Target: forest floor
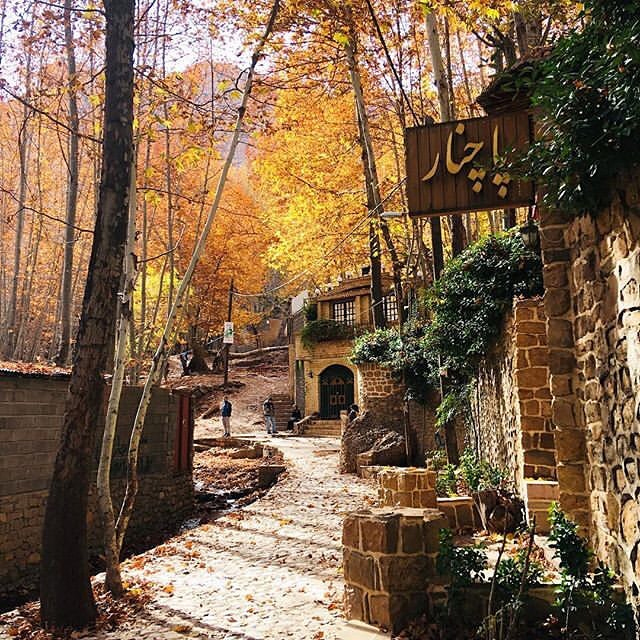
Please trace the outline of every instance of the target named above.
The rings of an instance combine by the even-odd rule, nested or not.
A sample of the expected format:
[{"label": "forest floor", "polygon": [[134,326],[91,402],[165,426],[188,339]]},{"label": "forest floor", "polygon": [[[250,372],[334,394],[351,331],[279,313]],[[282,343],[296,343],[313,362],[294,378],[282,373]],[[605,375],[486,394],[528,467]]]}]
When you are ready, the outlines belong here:
[{"label": "forest floor", "polygon": [[[107,601],[107,621],[98,630],[78,631],[66,637],[129,640],[203,638],[226,640],[333,640],[342,624],[342,521],[347,512],[375,504],[375,490],[372,482],[338,474],[339,439],[285,436],[270,438],[262,430],[261,403],[268,393],[286,393],[286,368],[281,355],[274,355],[271,362],[250,370],[231,368],[229,397],[234,406],[232,432],[269,446],[272,454],[267,463],[284,463],[286,469],[275,485],[246,505],[239,499],[223,512],[198,512],[182,531],[162,544],[123,562],[123,575],[138,603],[119,610]],[[194,479],[202,487],[215,488],[232,493],[254,487],[257,469],[265,460],[231,459],[226,450],[212,449],[195,454]],[[222,435],[216,409],[222,397],[221,376],[215,375],[179,377],[171,375],[168,382],[171,387],[188,386],[199,394],[195,416],[211,415],[196,422],[196,439]],[[19,612],[7,613],[0,622],[0,639],[43,640],[52,636],[36,629],[28,618],[37,616],[36,604]]]}]

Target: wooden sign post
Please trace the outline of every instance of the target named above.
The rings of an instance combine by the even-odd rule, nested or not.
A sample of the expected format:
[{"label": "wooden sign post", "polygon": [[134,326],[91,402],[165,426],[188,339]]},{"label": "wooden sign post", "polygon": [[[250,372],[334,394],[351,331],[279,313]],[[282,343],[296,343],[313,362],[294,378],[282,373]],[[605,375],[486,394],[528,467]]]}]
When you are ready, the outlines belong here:
[{"label": "wooden sign post", "polygon": [[531,137],[530,115],[525,111],[500,115],[455,121],[432,125],[408,128],[405,132],[408,207],[410,216],[435,216],[531,205],[534,201],[534,185],[530,182],[518,181],[498,166],[506,159],[527,150]]}]

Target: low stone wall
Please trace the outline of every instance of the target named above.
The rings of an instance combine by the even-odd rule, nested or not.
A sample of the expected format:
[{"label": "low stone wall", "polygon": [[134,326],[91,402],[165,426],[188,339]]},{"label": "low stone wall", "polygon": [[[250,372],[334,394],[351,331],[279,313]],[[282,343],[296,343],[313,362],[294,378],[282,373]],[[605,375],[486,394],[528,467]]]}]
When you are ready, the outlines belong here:
[{"label": "low stone wall", "polygon": [[546,334],[546,318],[542,299],[515,299],[511,313],[505,319],[500,339],[480,367],[474,400],[472,404],[474,417],[474,445],[479,454],[493,464],[506,469],[521,496],[524,491],[524,477],[556,479],[555,443],[553,426],[551,420],[551,393],[549,387],[549,358]]},{"label": "low stone wall", "polygon": [[436,472],[431,470],[412,468],[383,468],[377,475],[379,504],[384,507],[399,507],[436,508],[436,493],[435,488]]},{"label": "low stone wall", "polygon": [[348,619],[354,619],[395,632],[400,631],[408,622],[429,610],[428,584],[437,584],[440,580],[437,574],[436,561],[439,545],[439,530],[447,526],[447,521],[437,510],[407,509],[375,509],[350,514],[343,522],[343,550],[345,586],[345,614]]},{"label": "low stone wall", "polygon": [[447,498],[437,497],[437,509],[444,514],[448,521],[448,528],[458,534],[464,534],[482,530],[484,527],[479,513],[471,496],[456,496]]},{"label": "low stone wall", "polygon": [[[0,375],[0,599],[9,595],[32,590],[37,585],[40,556],[41,533],[48,490],[61,430],[68,378],[60,378]],[[139,462],[140,488],[125,544],[130,545],[177,526],[193,509],[192,455],[191,441],[193,425],[189,398],[171,394],[166,390],[158,389],[153,392],[141,445]],[[123,390],[112,468],[112,482],[114,498],[120,500],[124,493],[126,458],[129,435],[141,389],[128,387]],[[89,496],[88,518],[91,552],[100,553],[102,535],[95,486]],[[93,464],[97,470],[102,425],[96,443]]]}]

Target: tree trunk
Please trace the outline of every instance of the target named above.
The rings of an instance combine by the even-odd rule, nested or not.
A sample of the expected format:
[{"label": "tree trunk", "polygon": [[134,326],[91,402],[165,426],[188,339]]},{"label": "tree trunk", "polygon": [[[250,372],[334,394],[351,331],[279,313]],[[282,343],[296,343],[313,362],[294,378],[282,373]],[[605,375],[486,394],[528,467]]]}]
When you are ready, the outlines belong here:
[{"label": "tree trunk", "polygon": [[74,240],[78,190],[79,134],[79,122],[76,85],[77,81],[75,52],[73,36],[73,26],[71,20],[72,0],[65,0],[64,7],[64,22],[65,46],[67,61],[67,73],[69,142],[68,172],[66,206],[66,221],[61,296],[61,308],[60,319],[61,323],[59,348],[55,360],[58,365],[64,365],[68,362],[69,356],[73,301],[72,296],[72,284]]},{"label": "tree trunk", "polygon": [[96,611],[89,576],[87,541],[87,503],[96,427],[102,412],[105,386],[102,375],[110,352],[113,347],[118,294],[127,228],[128,198],[133,136],[133,48],[134,0],[105,0],[106,30],[106,65],[103,158],[98,210],[80,323],[74,350],[73,364],[65,411],[61,445],[57,455],[46,508],[43,532],[41,572],[41,616],[44,627],[85,627],[96,619]]},{"label": "tree trunk", "polygon": [[119,563],[120,549],[117,543],[115,516],[111,494],[110,477],[112,458],[121,394],[124,381],[127,343],[132,323],[133,294],[137,275],[136,260],[134,252],[136,229],[136,209],[135,154],[131,169],[128,229],[123,268],[122,287],[122,295],[119,305],[118,322],[116,332],[116,344],[111,385],[105,421],[97,478],[98,500],[104,531],[104,547],[106,571],[105,586],[115,598],[119,598],[124,594]]},{"label": "tree trunk", "polygon": [[[359,71],[355,55],[355,36],[353,32],[345,45],[352,87],[356,103],[357,115],[362,151],[368,206],[371,215],[378,223],[391,258],[394,284],[394,290],[398,312],[398,319],[401,325],[404,318],[404,306],[402,282],[402,265],[394,245],[387,223],[381,217],[383,209],[374,151],[364,99]],[[376,306],[382,306],[382,300],[372,299],[375,319]],[[372,259],[372,269],[375,263]],[[372,283],[372,295],[374,286]]]},{"label": "tree trunk", "polygon": [[173,330],[177,315],[183,304],[184,298],[189,288],[194,271],[203,252],[220,204],[227,178],[240,138],[248,101],[251,94],[256,65],[261,57],[264,46],[274,26],[279,7],[280,0],[274,0],[267,26],[253,53],[248,71],[244,90],[227,156],[220,173],[214,198],[201,235],[174,298],[173,304],[169,311],[160,341],[152,361],[150,370],[147,376],[135,418],[130,441],[128,459],[126,492],[117,522],[117,538],[120,549],[130,519],[138,488],[137,462],[139,446],[147,410],[150,402],[152,389],[159,381],[163,371],[167,356],[167,345]]}]

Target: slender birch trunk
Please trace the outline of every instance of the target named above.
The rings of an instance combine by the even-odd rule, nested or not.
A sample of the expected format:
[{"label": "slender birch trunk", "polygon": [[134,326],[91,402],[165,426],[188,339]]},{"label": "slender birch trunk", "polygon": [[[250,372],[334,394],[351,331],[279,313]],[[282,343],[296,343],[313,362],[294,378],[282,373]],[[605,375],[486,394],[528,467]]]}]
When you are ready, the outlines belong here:
[{"label": "slender birch trunk", "polygon": [[122,543],[131,515],[138,488],[137,466],[139,446],[147,410],[150,402],[152,389],[159,382],[167,356],[167,347],[169,339],[172,334],[177,315],[190,285],[193,274],[203,252],[218,210],[228,175],[242,131],[242,126],[253,84],[255,69],[275,22],[281,0],[274,0],[266,28],[254,51],[247,74],[247,78],[233,134],[225,162],[220,173],[214,199],[202,232],[191,259],[179,286],[168,315],[158,347],[154,355],[138,407],[131,435],[129,448],[126,492],[117,522],[117,536],[118,548],[122,549]]},{"label": "slender birch trunk", "polygon": [[113,372],[104,428],[100,458],[97,476],[98,501],[104,529],[104,546],[106,570],[105,586],[115,598],[120,598],[124,593],[119,560],[121,548],[117,539],[115,514],[111,495],[110,474],[120,400],[125,376],[126,352],[131,324],[133,295],[137,273],[136,258],[134,253],[136,228],[136,191],[135,152],[131,172],[128,228],[123,267],[123,282],[116,333],[116,345],[114,355]]}]

